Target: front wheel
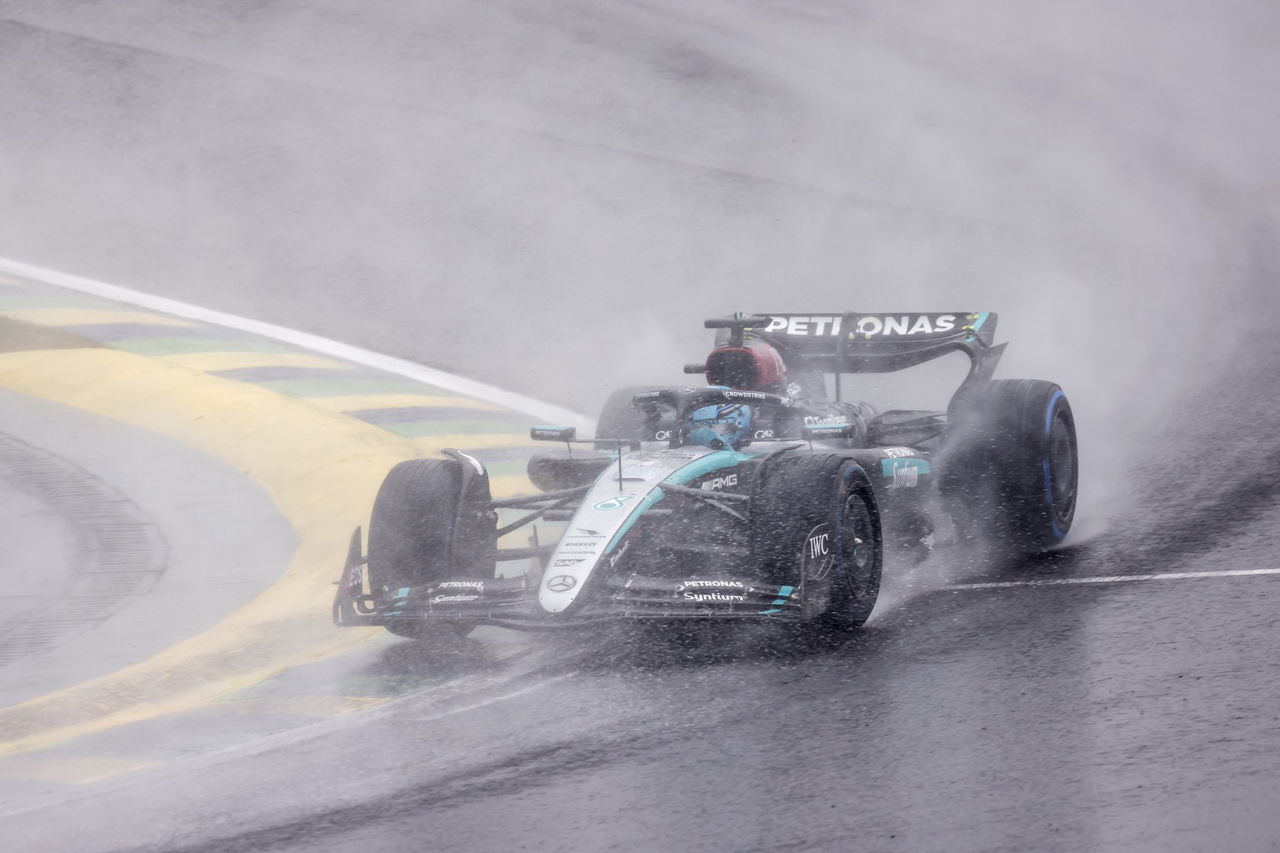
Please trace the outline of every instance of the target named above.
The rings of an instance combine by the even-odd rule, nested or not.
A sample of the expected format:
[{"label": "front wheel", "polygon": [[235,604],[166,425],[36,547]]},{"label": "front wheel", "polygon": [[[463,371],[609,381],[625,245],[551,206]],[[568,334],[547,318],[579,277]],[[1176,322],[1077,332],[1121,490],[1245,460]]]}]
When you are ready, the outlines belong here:
[{"label": "front wheel", "polygon": [[[467,477],[458,459],[439,460],[412,460],[399,463],[386,476],[373,505],[369,537],[368,570],[371,590],[379,609],[389,608],[397,601],[409,598],[415,590],[447,577],[461,576],[492,577],[493,563],[484,559],[492,554],[495,519],[489,506],[490,496],[487,476]],[[386,627],[390,633],[419,640],[442,630],[464,634],[474,627],[470,622],[446,623],[449,627],[419,621],[389,622]]]},{"label": "front wheel", "polygon": [[851,463],[842,470],[840,492],[837,500],[834,549],[835,555],[832,598],[830,606],[823,615],[823,621],[830,626],[843,629],[860,627],[869,618],[877,600],[882,576],[883,546],[878,514],[869,482],[862,467]]},{"label": "front wheel", "polygon": [[764,558],[766,567],[777,582],[797,585],[801,603],[801,616],[805,627],[827,636],[859,627],[869,618],[878,596],[883,566],[883,542],[879,513],[869,478],[859,464],[838,454],[796,454],[775,459],[763,480],[756,503],[759,508],[754,526],[758,551]]}]

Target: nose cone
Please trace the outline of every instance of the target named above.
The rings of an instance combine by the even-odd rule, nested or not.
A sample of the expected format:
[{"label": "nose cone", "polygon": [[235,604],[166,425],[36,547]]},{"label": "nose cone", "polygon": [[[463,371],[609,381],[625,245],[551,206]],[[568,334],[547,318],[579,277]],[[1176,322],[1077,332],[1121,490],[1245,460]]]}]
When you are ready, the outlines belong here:
[{"label": "nose cone", "polygon": [[547,614],[558,614],[570,609],[592,572],[638,515],[644,502],[637,491],[619,492],[617,481],[600,481],[586,498],[559,543],[544,574],[538,593],[539,604]]},{"label": "nose cone", "polygon": [[[581,585],[580,574],[561,569],[553,568],[548,570],[539,591],[539,603],[545,612],[553,614],[562,613],[572,604]],[[582,577],[589,573],[591,566],[588,566]]]},{"label": "nose cone", "polygon": [[648,450],[625,455],[620,470],[611,466],[602,472],[574,516],[548,564],[538,591],[538,604],[547,615],[563,614],[570,610],[597,569],[606,571],[626,547],[627,534],[649,507],[662,498],[660,483],[670,476],[678,478],[683,470],[691,470],[691,476],[724,466],[689,468],[701,460],[714,457],[730,464],[734,461],[732,454],[716,453],[707,449],[686,447],[678,449]]}]

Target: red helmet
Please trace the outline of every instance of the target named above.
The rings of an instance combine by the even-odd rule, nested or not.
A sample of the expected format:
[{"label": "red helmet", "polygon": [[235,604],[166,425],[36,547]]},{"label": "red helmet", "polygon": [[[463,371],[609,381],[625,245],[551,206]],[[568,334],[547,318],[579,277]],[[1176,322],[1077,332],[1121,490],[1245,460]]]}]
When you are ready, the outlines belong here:
[{"label": "red helmet", "polygon": [[738,390],[747,390],[774,393],[784,393],[787,385],[785,366],[782,358],[777,349],[765,341],[752,340],[739,347],[719,347],[708,356],[706,363],[706,376],[709,384],[725,386]]}]

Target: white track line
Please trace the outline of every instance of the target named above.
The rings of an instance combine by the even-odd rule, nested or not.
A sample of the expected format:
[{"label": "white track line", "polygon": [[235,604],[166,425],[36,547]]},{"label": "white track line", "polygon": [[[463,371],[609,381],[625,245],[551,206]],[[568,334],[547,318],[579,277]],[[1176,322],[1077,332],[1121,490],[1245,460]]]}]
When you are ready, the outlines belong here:
[{"label": "white track line", "polygon": [[594,422],[578,413],[490,385],[316,335],[202,307],[0,257],[0,271],[13,275],[177,316],[247,332],[428,384],[528,414],[544,422],[574,426],[583,431],[592,431]]},{"label": "white track line", "polygon": [[1201,579],[1225,577],[1244,577],[1274,575],[1280,575],[1280,568],[1210,571],[1204,572],[1178,572],[1069,578],[1040,579],[1021,581],[949,584],[945,589],[952,590],[975,590],[1023,587],[1104,584],[1140,581]]}]

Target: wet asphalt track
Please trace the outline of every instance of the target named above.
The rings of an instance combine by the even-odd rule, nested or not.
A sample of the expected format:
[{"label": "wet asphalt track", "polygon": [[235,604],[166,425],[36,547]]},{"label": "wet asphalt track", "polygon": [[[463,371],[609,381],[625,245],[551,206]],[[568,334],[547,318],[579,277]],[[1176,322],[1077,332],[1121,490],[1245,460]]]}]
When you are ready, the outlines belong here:
[{"label": "wet asphalt track", "polygon": [[[146,838],[143,849],[248,850],[460,849],[974,849],[1270,849],[1280,829],[1273,807],[1280,790],[1274,759],[1280,740],[1275,613],[1280,577],[1268,576],[962,591],[896,589],[900,602],[839,648],[787,651],[774,639],[615,637],[583,649],[571,640],[543,641],[528,657],[500,663],[488,661],[486,632],[452,649],[430,650],[403,644],[346,664],[430,685],[443,674],[498,682],[443,703],[430,689],[327,729],[184,766],[31,817],[72,819],[78,830],[39,828],[37,837],[73,840],[65,849],[129,849]],[[1240,531],[1230,558],[1213,548],[1156,565],[1103,543],[1045,566],[1023,567],[995,576],[1001,580],[1181,569],[1209,570],[1266,564],[1267,539]],[[21,816],[9,822],[20,840],[29,826]]]},{"label": "wet asphalt track", "polygon": [[[372,710],[257,742],[254,730],[220,732],[225,751],[112,782],[4,819],[5,833],[21,849],[310,850],[483,849],[1264,850],[1280,847],[1279,576],[956,590],[948,583],[1278,568],[1280,458],[1271,426],[1280,418],[1274,233],[1276,169],[1250,142],[1272,125],[1267,101],[1215,100],[1236,79],[1227,63],[1184,76],[1159,61],[1179,43],[1193,59],[1258,27],[1266,9],[1242,5],[1228,35],[1205,25],[1205,52],[1160,13],[1129,12],[1150,34],[1151,53],[1126,51],[1114,27],[1040,66],[1009,45],[1020,20],[898,19],[878,7],[826,7],[818,25],[848,35],[885,75],[886,101],[918,109],[859,103],[910,138],[945,141],[911,156],[963,151],[935,175],[913,169],[904,186],[856,162],[834,182],[869,191],[856,210],[794,185],[843,159],[807,144],[801,167],[787,161],[786,127],[823,135],[797,105],[834,98],[784,60],[754,61],[737,39],[750,24],[667,19],[644,34],[685,47],[669,76],[606,66],[600,86],[636,75],[653,103],[715,103],[708,134],[677,135],[680,109],[655,111],[648,136],[621,119],[601,130],[588,91],[547,98],[540,119],[600,145],[588,154],[507,139],[482,156],[502,165],[488,187],[445,187],[471,199],[493,192],[520,227],[495,235],[468,210],[451,219],[383,178],[363,199],[368,173],[343,170],[366,140],[345,119],[383,128],[405,106],[450,99],[419,83],[396,102],[335,98],[304,57],[275,54],[264,83],[233,69],[242,3],[176,24],[154,15],[108,27],[93,4],[3,4],[9,78],[35,84],[6,87],[13,155],[32,167],[9,181],[24,209],[4,252],[323,332],[499,379],[514,375],[523,390],[583,406],[610,365],[591,356],[612,337],[597,334],[493,363],[506,344],[480,332],[529,317],[567,336],[608,319],[587,301],[593,285],[634,293],[638,280],[600,286],[620,266],[654,271],[646,309],[718,271],[734,283],[689,296],[682,319],[776,300],[776,276],[798,263],[809,281],[902,270],[911,300],[985,299],[1023,324],[1001,327],[1023,349],[1018,366],[1066,383],[1081,415],[1087,512],[1081,541],[1052,559],[1002,568],[939,560],[888,579],[883,605],[866,629],[836,649],[786,650],[774,639],[615,637],[600,643],[559,639],[522,646],[487,630],[449,650],[390,643],[326,665],[317,676],[338,684],[394,679],[404,697]],[[144,175],[148,144],[259,120],[270,142],[326,166],[354,187],[305,188],[307,178],[256,165],[252,150],[206,166],[213,188],[194,180],[132,209],[117,187],[67,179],[67,164],[124,163]],[[1028,193],[973,189],[1002,175],[1012,157],[1054,141],[1091,153],[1128,203],[1021,171]],[[587,246],[528,223],[553,187],[571,198],[626,196],[633,207],[578,236]],[[331,55],[338,68],[368,44],[340,34],[382,30],[390,13],[375,10],[364,21],[312,19],[309,39],[352,46]],[[450,53],[434,69],[477,77],[472,96],[511,124],[538,124],[493,93],[503,88]],[[529,286],[504,301],[441,285],[448,275],[501,283],[536,257],[549,247]],[[375,152],[399,175],[424,167],[409,142],[432,137],[418,113]],[[743,250],[788,211],[820,209],[762,258]],[[563,4],[549,27],[585,15],[575,45],[597,45],[619,22]],[[539,287],[563,282],[585,308],[568,324],[539,308]],[[452,12],[449,32],[498,33],[475,54],[492,63],[510,29]],[[1062,293],[1018,278],[1052,269],[1088,322],[1051,313]],[[383,212],[329,220],[316,210],[345,191]],[[185,244],[147,211],[193,211],[197,238]],[[225,100],[189,114],[170,106],[213,79]],[[109,98],[66,93],[66,82],[105,69]],[[950,124],[944,98],[1013,137],[1005,151],[979,122]],[[664,142],[688,160],[725,167],[685,173],[662,164]],[[854,149],[893,174],[873,126]],[[554,43],[535,44],[532,66],[554,77]],[[517,193],[521,156],[539,164],[527,197]],[[735,251],[718,255],[706,223],[722,224]],[[1269,79],[1266,66],[1239,80],[1241,100]],[[940,271],[982,283],[938,294]],[[74,6],[91,41],[38,27],[70,28]],[[423,321],[450,316],[450,330],[424,340]],[[1119,235],[1107,229],[1158,214],[1168,218]],[[601,249],[610,227],[643,239]],[[449,238],[422,251],[415,240],[435,226]],[[817,290],[802,297],[841,309],[844,297]],[[289,264],[316,251],[320,278]],[[547,380],[580,364],[582,386]],[[596,204],[556,209],[577,225]],[[485,262],[474,260],[489,237],[505,248]],[[95,204],[63,214],[89,185]],[[918,64],[949,83],[921,87]],[[365,91],[369,81],[348,73],[341,89]],[[1090,86],[1121,94],[1091,102]],[[793,45],[784,25],[772,47]],[[627,53],[606,37],[601,54]],[[919,261],[920,244],[942,259]]]}]

